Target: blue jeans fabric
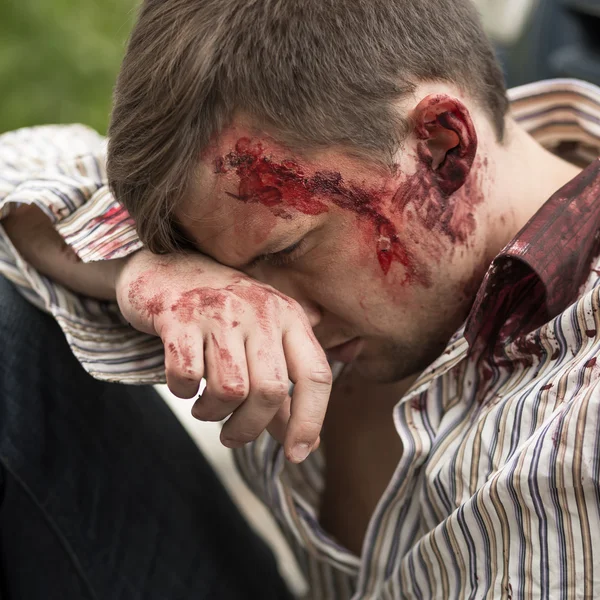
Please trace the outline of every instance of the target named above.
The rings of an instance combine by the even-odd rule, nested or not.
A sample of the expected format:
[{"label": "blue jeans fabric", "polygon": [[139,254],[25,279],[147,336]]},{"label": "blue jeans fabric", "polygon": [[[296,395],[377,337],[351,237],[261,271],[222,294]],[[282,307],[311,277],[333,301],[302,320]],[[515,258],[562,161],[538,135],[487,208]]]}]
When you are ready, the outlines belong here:
[{"label": "blue jeans fabric", "polygon": [[278,572],[272,553],[244,520],[201,453],[153,387],[122,386],[95,380],[80,367],[55,320],[29,304],[8,281],[0,277],[0,599],[5,600],[176,600],[282,599],[291,597]]}]

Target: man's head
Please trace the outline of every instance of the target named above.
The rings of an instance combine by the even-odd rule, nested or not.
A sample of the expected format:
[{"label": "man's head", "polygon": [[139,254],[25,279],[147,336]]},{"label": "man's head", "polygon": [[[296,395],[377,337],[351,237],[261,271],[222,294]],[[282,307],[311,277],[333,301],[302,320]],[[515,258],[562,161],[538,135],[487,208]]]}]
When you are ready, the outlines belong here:
[{"label": "man's head", "polygon": [[469,0],[262,0],[153,0],[145,2],[130,43],[116,89],[109,148],[109,176],[114,192],[136,220],[140,236],[153,251],[164,252],[189,245],[274,286],[301,301],[311,318],[317,337],[326,348],[359,337],[357,366],[378,379],[395,379],[416,371],[433,359],[464,318],[491,253],[489,243],[493,230],[485,200],[488,181],[486,148],[502,141],[507,101],[499,68]]}]

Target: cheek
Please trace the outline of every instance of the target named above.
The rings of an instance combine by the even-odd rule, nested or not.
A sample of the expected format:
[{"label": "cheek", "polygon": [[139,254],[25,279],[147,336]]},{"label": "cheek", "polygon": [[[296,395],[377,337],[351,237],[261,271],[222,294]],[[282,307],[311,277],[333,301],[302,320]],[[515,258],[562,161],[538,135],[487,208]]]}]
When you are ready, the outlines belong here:
[{"label": "cheek", "polygon": [[431,286],[431,279],[427,253],[423,252],[424,242],[423,234],[419,232],[418,222],[409,216],[400,226],[395,224],[391,216],[383,210],[368,216],[353,216],[346,231],[352,242],[344,248],[343,255],[346,262],[360,269],[360,278],[367,278],[370,285],[396,291],[400,288],[409,289],[415,287],[427,288]]},{"label": "cheek", "polygon": [[356,323],[361,329],[378,330],[377,324],[391,305],[400,305],[410,292],[410,288],[402,285],[403,277],[397,270],[392,268],[386,276],[383,271],[377,250],[378,234],[375,228],[367,222],[353,217],[344,219],[343,225],[336,226],[336,243],[327,246],[326,255],[334,258],[328,261],[323,261],[323,267],[319,269],[316,274],[318,281],[314,283],[314,288],[321,287],[324,298],[328,299],[326,308],[347,322]]},{"label": "cheek", "polygon": [[[433,248],[428,248],[417,219],[402,228],[406,238],[400,239],[371,221],[353,216],[344,219],[344,225],[338,228],[339,240],[331,252],[336,258],[333,272],[322,273],[321,278],[326,279],[335,296],[331,301],[336,303],[338,315],[359,328],[374,335],[389,335],[403,314],[417,314],[423,310],[423,297],[432,293],[434,281],[439,275],[435,266],[430,264]],[[438,251],[436,260],[442,257]]]}]

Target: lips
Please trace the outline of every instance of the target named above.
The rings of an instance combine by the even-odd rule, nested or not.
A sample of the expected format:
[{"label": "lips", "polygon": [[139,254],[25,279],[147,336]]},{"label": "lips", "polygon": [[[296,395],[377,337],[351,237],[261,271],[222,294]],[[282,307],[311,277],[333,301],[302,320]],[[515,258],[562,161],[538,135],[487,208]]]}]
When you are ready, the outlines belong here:
[{"label": "lips", "polygon": [[362,338],[358,337],[350,340],[342,344],[330,348],[325,351],[329,359],[345,363],[351,363],[356,359],[362,349],[364,342]]}]

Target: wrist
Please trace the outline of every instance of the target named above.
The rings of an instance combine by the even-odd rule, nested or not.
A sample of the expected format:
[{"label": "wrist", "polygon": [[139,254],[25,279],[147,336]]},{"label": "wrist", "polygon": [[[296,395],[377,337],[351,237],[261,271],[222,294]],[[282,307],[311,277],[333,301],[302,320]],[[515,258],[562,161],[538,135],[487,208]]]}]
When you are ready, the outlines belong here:
[{"label": "wrist", "polygon": [[115,299],[118,301],[118,295],[120,287],[121,287],[126,276],[127,266],[130,264],[137,253],[134,253],[129,256],[111,261],[113,267],[108,276],[109,279],[108,284],[112,290],[114,290]]},{"label": "wrist", "polygon": [[[155,329],[154,316],[142,308],[143,304],[143,296],[140,292],[144,282],[149,274],[153,274],[157,271],[156,256],[144,248],[121,260],[115,266],[113,273],[113,283],[115,290],[116,301],[123,316],[131,326],[140,331],[155,336],[159,335]],[[160,285],[156,281],[154,285]]]},{"label": "wrist", "polygon": [[107,300],[118,301],[118,292],[119,282],[122,276],[123,271],[130,260],[132,256],[128,256],[123,258],[104,261],[98,264],[99,267],[103,269],[104,293],[102,294]]}]

